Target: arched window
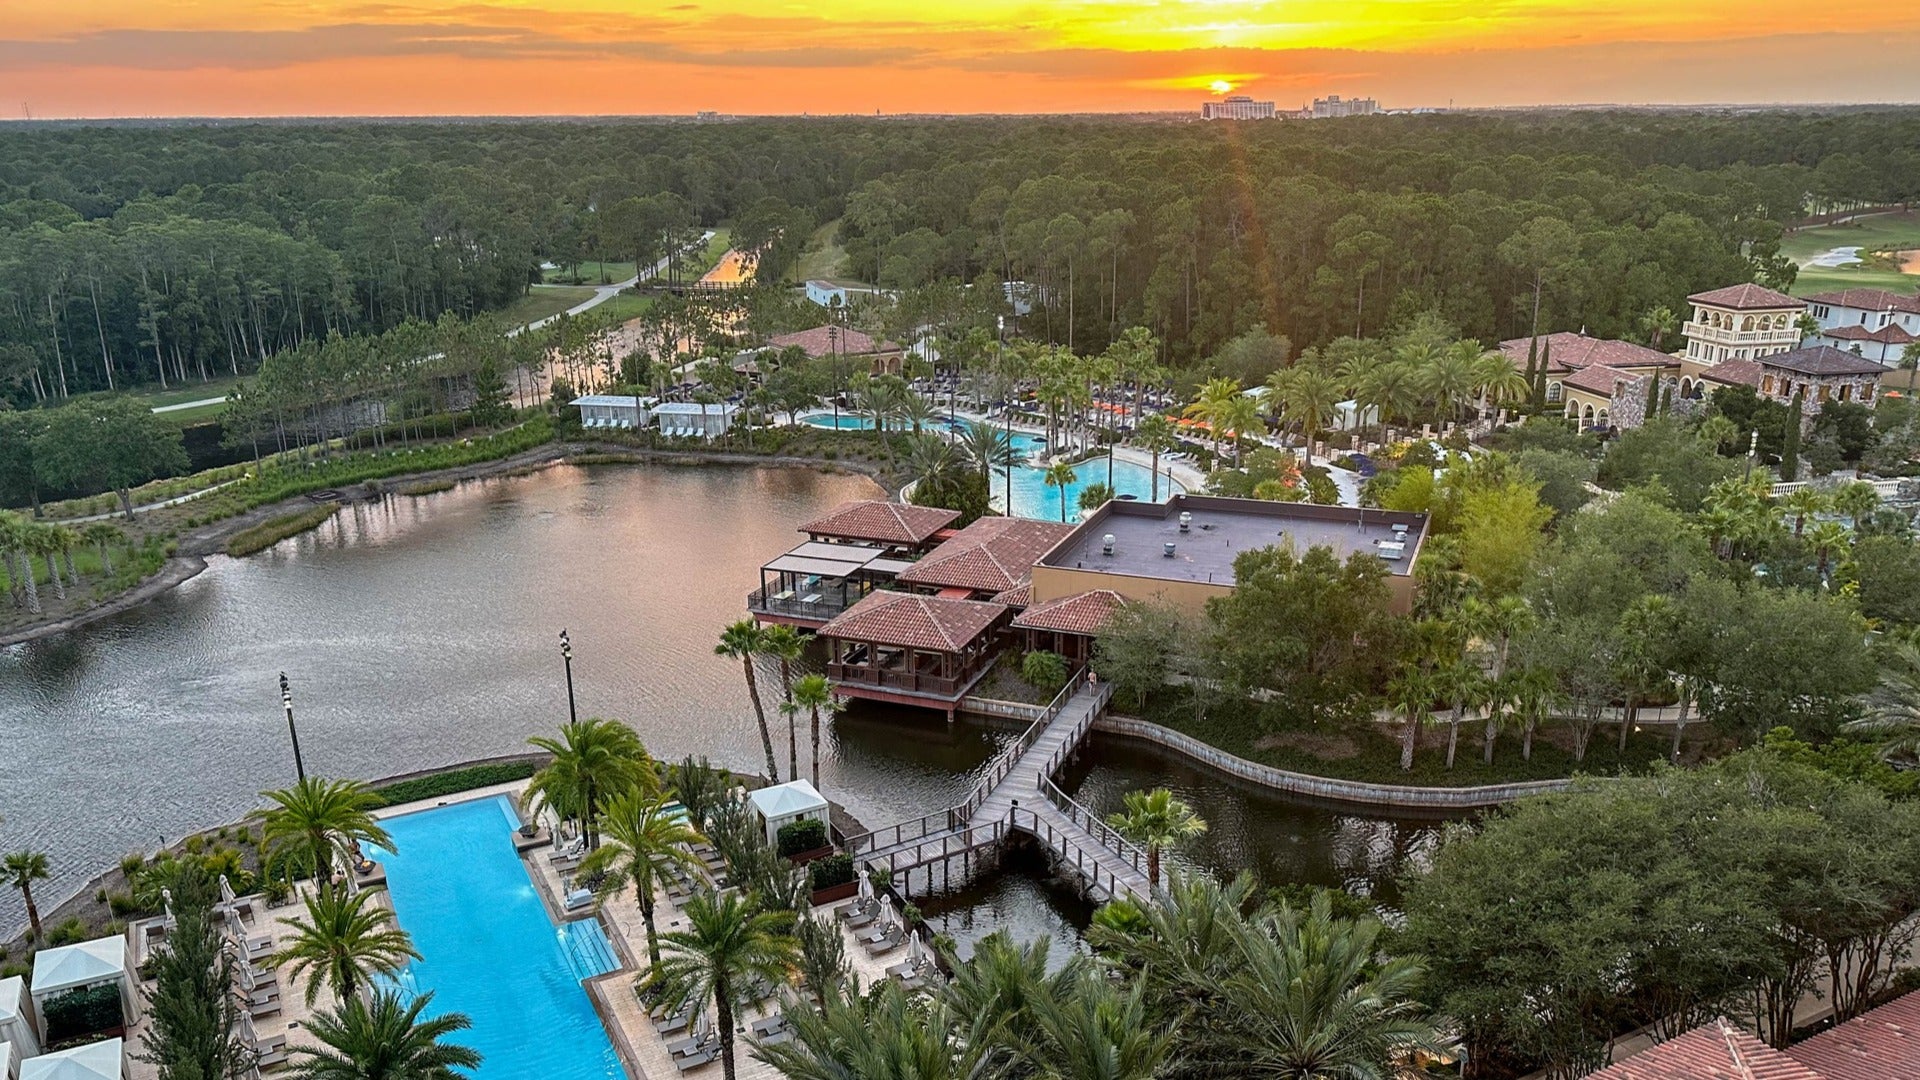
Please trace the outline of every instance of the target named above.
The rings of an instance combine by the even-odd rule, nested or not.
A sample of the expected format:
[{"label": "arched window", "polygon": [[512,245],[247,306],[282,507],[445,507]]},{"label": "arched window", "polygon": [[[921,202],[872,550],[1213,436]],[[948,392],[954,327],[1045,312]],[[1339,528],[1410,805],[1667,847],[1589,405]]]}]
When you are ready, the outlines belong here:
[{"label": "arched window", "polygon": [[1764,375],[1761,388],[1762,393],[1769,395],[1773,394],[1775,381],[1773,375]]},{"label": "arched window", "polygon": [[1546,400],[1549,402],[1559,402],[1562,398],[1563,390],[1561,381],[1556,380],[1549,382],[1546,390]]},{"label": "arched window", "polygon": [[1753,316],[1749,315],[1742,320],[1741,329],[1744,333],[1755,329],[1755,321]]}]

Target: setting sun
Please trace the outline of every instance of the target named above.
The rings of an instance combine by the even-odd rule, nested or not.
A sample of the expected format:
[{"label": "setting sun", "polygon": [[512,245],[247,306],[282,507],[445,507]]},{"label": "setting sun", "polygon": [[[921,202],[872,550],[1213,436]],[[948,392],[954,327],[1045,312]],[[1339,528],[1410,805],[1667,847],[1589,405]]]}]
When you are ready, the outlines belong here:
[{"label": "setting sun", "polygon": [[1235,85],[1231,82],[1223,79],[1215,79],[1208,85],[1213,93],[1225,95],[1235,89]]}]

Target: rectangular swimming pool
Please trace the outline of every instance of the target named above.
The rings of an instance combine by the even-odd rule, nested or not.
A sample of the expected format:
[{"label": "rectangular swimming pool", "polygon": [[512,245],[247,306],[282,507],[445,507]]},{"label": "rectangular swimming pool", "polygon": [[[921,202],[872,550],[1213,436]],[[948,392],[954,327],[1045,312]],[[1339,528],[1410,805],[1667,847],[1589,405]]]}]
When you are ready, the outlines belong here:
[{"label": "rectangular swimming pool", "polygon": [[372,852],[387,868],[389,892],[401,927],[409,932],[422,959],[409,965],[397,981],[407,992],[433,992],[432,1013],[465,1012],[474,1026],[451,1037],[483,1054],[480,1080],[623,1080],[625,1072],[581,981],[619,966],[596,919],[555,925],[512,845],[512,831],[520,821],[509,798],[503,795],[408,814],[383,821],[399,853]]}]

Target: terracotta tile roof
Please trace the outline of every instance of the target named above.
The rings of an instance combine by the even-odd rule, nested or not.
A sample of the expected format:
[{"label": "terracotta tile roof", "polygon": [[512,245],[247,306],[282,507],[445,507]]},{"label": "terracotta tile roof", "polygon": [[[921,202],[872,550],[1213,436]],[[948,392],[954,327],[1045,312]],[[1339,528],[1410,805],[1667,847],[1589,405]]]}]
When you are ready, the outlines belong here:
[{"label": "terracotta tile roof", "polygon": [[770,338],[767,343],[769,347],[779,349],[797,345],[804,349],[811,358],[818,358],[833,354],[856,355],[868,355],[898,351],[901,347],[889,341],[878,340],[863,332],[845,327],[823,326]]},{"label": "terracotta tile roof", "polygon": [[[1541,336],[1541,351],[1548,359],[1550,371],[1574,370],[1598,364],[1618,369],[1673,366],[1675,362],[1669,355],[1634,343],[1612,339],[1600,339],[1573,332],[1559,332]],[[1531,339],[1524,337],[1500,342],[1499,349],[1524,373]]]},{"label": "terracotta tile roof", "polygon": [[1909,1080],[1920,1075],[1920,991],[1903,996],[1787,1049],[1786,1054],[1827,1080]]},{"label": "terracotta tile roof", "polygon": [[1703,379],[1729,385],[1743,385],[1757,388],[1761,385],[1762,371],[1760,364],[1749,360],[1731,359],[1721,361],[1705,368],[1699,375]]},{"label": "terracotta tile roof", "polygon": [[995,595],[991,598],[991,602],[1003,604],[1013,607],[1024,608],[1030,604],[1032,584],[1030,580]]},{"label": "terracotta tile roof", "polygon": [[1776,368],[1800,374],[1818,376],[1859,375],[1880,374],[1887,370],[1887,366],[1830,346],[1821,345],[1756,358],[1763,368]]},{"label": "terracotta tile roof", "polygon": [[1745,283],[1691,295],[1689,301],[1698,304],[1741,310],[1776,309],[1781,308],[1804,308],[1804,301],[1754,283]]},{"label": "terracotta tile roof", "polygon": [[1034,562],[1075,529],[1068,524],[1009,517],[981,517],[929,553],[898,578],[901,582],[920,586],[963,587],[982,592],[999,593],[1028,581]]},{"label": "terracotta tile roof", "polygon": [[1093,635],[1103,628],[1116,610],[1125,602],[1121,595],[1111,590],[1097,589],[1050,600],[1030,607],[1014,618],[1013,625],[1022,628],[1046,630],[1083,635]]},{"label": "terracotta tile roof", "polygon": [[904,504],[881,500],[867,500],[842,504],[822,517],[799,526],[799,531],[810,534],[894,544],[916,544],[924,542],[959,516],[958,511]]},{"label": "terracotta tile roof", "polygon": [[875,591],[839,615],[817,631],[822,636],[934,651],[957,652],[994,625],[1009,609],[1003,605],[986,602],[935,597],[899,592]]},{"label": "terracotta tile roof", "polygon": [[1821,331],[1821,336],[1838,340],[1861,341],[1903,345],[1919,339],[1894,322],[1873,331],[1858,325],[1844,325]]},{"label": "terracotta tile roof", "polygon": [[1849,288],[1837,291],[1818,294],[1808,297],[1807,302],[1874,312],[1896,311],[1920,313],[1920,295],[1899,294],[1887,290],[1866,288]]},{"label": "terracotta tile roof", "polygon": [[1609,397],[1613,396],[1617,382],[1631,384],[1648,376],[1619,370],[1608,366],[1596,364],[1578,369],[1562,380],[1565,386]]},{"label": "terracotta tile roof", "polygon": [[1589,1080],[1826,1080],[1820,1074],[1723,1020],[1702,1026],[1590,1075]]}]

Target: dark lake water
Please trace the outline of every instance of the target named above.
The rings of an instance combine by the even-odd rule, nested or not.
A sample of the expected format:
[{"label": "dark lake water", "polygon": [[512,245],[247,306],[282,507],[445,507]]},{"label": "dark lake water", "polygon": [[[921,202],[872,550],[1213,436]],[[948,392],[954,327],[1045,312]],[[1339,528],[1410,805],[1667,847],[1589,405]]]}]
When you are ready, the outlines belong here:
[{"label": "dark lake water", "polygon": [[[317,530],[242,561],[215,557],[205,573],[140,610],[80,630],[0,652],[0,847],[32,846],[50,853],[55,875],[43,895],[62,898],[121,855],[240,817],[293,775],[276,679],[282,670],[292,679],[303,753],[310,772],[370,778],[523,749],[527,736],[550,731],[567,715],[558,630],[571,631],[580,712],[629,721],[659,758],[704,754],[720,764],[759,772],[762,756],[739,665],[712,653],[720,628],[740,617],[758,565],[798,540],[793,527],[837,503],[878,493],[867,479],[793,470],[557,466],[527,477],[472,482],[440,494],[353,506]],[[1095,742],[1069,778],[1102,811],[1131,786],[1170,785],[1191,799],[1214,827],[1189,857],[1209,869],[1251,868],[1266,881],[1305,880],[1377,890],[1400,858],[1428,844],[1433,826],[1342,815],[1247,791],[1127,743]],[[873,826],[957,802],[1004,733],[908,711],[857,707],[835,720],[822,755],[822,788]],[[1018,873],[936,902],[965,940],[1004,924],[1024,933],[1063,933],[1086,918],[1080,904]],[[16,893],[0,895],[0,929],[23,920]]]}]

